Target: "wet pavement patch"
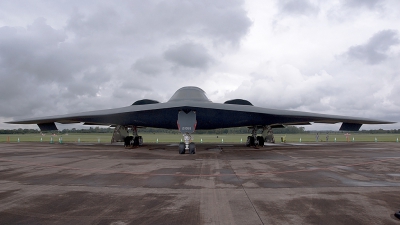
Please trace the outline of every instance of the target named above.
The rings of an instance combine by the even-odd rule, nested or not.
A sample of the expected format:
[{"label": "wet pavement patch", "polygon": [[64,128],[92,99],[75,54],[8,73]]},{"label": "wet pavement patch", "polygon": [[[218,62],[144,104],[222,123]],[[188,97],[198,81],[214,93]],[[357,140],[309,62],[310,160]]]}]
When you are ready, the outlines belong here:
[{"label": "wet pavement patch", "polygon": [[144,222],[154,224],[162,224],[168,217],[176,219],[175,223],[188,222],[187,224],[198,224],[199,217],[188,218],[185,214],[187,210],[199,210],[196,204],[183,205],[176,208],[172,211],[168,209],[174,208],[175,196],[162,194],[147,194],[135,196],[113,195],[105,195],[86,192],[75,191],[56,195],[41,195],[31,199],[27,200],[24,206],[14,208],[1,212],[2,224],[34,224],[39,220],[49,223],[56,221],[62,221],[66,223],[86,224],[86,222],[105,223],[109,223],[117,221],[129,221],[129,224],[136,224]]},{"label": "wet pavement patch", "polygon": [[0,201],[2,201],[2,200],[12,196],[16,194],[15,193],[19,191],[20,190],[10,190],[6,191],[0,191]]}]

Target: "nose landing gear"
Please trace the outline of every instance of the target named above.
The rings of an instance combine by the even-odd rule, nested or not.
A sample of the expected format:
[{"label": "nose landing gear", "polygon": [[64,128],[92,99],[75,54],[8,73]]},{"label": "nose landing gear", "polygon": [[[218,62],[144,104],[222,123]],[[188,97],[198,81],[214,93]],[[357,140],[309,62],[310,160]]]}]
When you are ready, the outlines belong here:
[{"label": "nose landing gear", "polygon": [[179,131],[183,134],[183,138],[184,142],[179,143],[179,154],[185,154],[186,150],[188,150],[189,154],[195,154],[196,152],[196,147],[194,142],[191,142],[192,138],[190,134],[194,132],[197,124],[196,117],[196,112],[194,111],[184,112],[186,111],[179,111],[178,115],[178,119],[177,123]]}]

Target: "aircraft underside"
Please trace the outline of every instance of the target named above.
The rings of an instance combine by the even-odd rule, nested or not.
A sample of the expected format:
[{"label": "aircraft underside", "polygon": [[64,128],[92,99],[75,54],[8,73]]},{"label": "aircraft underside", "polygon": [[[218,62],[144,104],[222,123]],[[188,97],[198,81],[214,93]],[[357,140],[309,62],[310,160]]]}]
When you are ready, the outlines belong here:
[{"label": "aircraft underside", "polygon": [[[178,144],[179,154],[184,154],[187,152],[190,154],[196,154],[196,146],[192,138],[192,133],[196,130],[197,124],[197,116],[196,111],[192,110],[181,110],[178,112],[176,126],[183,136],[183,141]],[[124,142],[124,147],[131,147],[140,146],[143,144],[143,140],[142,136],[139,136],[137,130],[137,126],[133,125],[119,125],[115,127],[111,141],[111,143],[118,142]],[[264,146],[264,142],[273,143],[275,142],[274,137],[271,126],[253,125],[255,126],[248,126],[251,134],[247,137],[246,144],[247,147],[258,146]],[[129,134],[132,133],[132,136]]]}]

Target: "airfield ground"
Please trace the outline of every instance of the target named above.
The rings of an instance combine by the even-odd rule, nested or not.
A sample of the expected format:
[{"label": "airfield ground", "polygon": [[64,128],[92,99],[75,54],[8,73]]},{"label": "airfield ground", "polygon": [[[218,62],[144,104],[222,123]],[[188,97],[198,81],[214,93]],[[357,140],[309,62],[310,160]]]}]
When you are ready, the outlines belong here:
[{"label": "airfield ground", "polygon": [[148,144],[131,150],[119,145],[75,143],[59,144],[21,142],[17,143],[0,143],[0,224],[191,224],[400,224],[400,220],[394,217],[394,213],[400,210],[400,143],[363,143],[359,142],[341,143],[302,143],[269,145],[262,148],[246,148],[238,144],[198,144],[196,155],[179,155],[176,144]]}]

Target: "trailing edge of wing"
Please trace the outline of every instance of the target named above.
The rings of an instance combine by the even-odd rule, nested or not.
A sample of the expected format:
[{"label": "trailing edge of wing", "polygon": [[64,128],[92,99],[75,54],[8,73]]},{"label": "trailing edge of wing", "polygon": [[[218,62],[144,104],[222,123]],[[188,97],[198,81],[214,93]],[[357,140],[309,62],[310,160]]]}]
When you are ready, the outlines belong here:
[{"label": "trailing edge of wing", "polygon": [[89,125],[96,126],[94,125],[101,126],[108,126],[111,124],[100,123],[86,122],[82,124],[85,125]]},{"label": "trailing edge of wing", "polygon": [[311,123],[309,122],[299,122],[295,123],[291,123],[277,124],[271,124],[270,127],[273,128],[285,128],[287,126],[302,125],[311,125]]},{"label": "trailing edge of wing", "polygon": [[284,128],[286,127],[282,124],[274,124],[269,126],[272,128]]},{"label": "trailing edge of wing", "polygon": [[65,124],[76,124],[81,122],[74,121],[70,121],[64,120],[62,121],[57,121],[58,123]]},{"label": "trailing edge of wing", "polygon": [[315,121],[314,123],[328,124],[335,124],[339,122],[335,121]]},{"label": "trailing edge of wing", "polygon": [[296,123],[286,123],[283,125],[313,125],[309,122],[298,122]]}]

